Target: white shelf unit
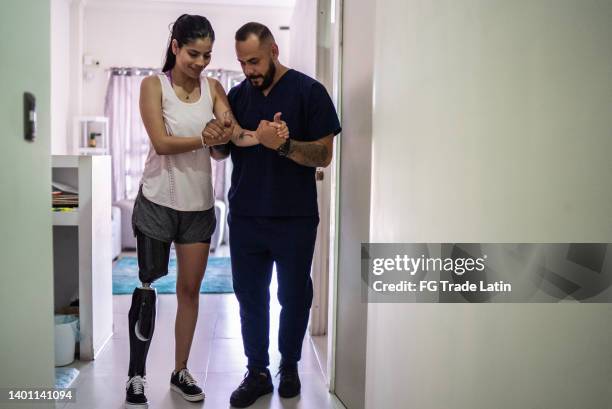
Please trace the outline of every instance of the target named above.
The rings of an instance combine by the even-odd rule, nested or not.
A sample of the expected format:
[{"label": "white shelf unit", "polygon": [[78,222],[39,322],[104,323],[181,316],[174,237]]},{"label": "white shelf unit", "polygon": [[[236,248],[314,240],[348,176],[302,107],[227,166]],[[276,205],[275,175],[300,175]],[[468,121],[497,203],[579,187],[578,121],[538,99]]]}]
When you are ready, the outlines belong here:
[{"label": "white shelf unit", "polygon": [[79,222],[79,214],[78,210],[75,210],[67,212],[53,212],[52,219],[54,226],[78,226]]},{"label": "white shelf unit", "polygon": [[111,195],[111,161],[108,155],[63,155],[52,157],[52,177],[54,181],[77,187],[79,196],[79,206],[72,212],[53,212],[54,267],[55,309],[67,306],[72,298],[78,295],[79,303],[80,339],[80,360],[93,360],[112,336],[112,304]]},{"label": "white shelf unit", "polygon": [[[78,116],[73,118],[73,135],[79,148],[78,153],[81,155],[105,155],[110,153],[109,148],[109,121],[108,117],[100,116]],[[102,134],[96,138],[97,146],[95,147],[89,147],[87,144],[89,133],[95,130]]]},{"label": "white shelf unit", "polygon": [[82,155],[100,155],[109,154],[109,150],[105,148],[80,148],[78,152]]},{"label": "white shelf unit", "polygon": [[79,164],[79,155],[52,155],[52,168],[78,168]]}]

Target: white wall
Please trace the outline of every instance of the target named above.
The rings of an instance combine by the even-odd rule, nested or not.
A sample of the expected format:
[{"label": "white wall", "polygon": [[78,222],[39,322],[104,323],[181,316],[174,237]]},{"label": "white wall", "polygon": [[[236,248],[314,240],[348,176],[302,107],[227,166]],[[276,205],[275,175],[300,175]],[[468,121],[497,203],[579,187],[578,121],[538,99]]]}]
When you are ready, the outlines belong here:
[{"label": "white wall", "polygon": [[289,58],[287,62],[290,67],[314,78],[316,77],[317,27],[317,2],[310,0],[296,0],[292,13],[290,23],[291,30],[289,31],[290,51]]},{"label": "white wall", "polygon": [[196,5],[192,3],[164,2],[150,2],[145,5],[141,2],[128,1],[124,2],[109,1],[88,3],[85,8],[84,19],[84,53],[92,56],[101,62],[100,68],[92,69],[93,79],[83,81],[83,115],[102,115],[108,75],[104,70],[111,66],[161,67],[165,54],[169,33],[169,26],[179,16],[184,13],[203,15],[210,20],[216,35],[210,68],[221,68],[235,70],[241,70],[235,55],[234,44],[234,33],[243,24],[250,21],[257,21],[267,25],[273,33],[279,45],[281,61],[287,62],[289,54],[289,32],[277,29],[282,25],[289,25],[292,9],[288,7],[270,7],[207,5]]},{"label": "white wall", "polygon": [[[612,2],[594,0],[463,0],[378,0],[376,8],[372,177],[371,242],[610,242],[612,238],[612,164],[611,76]],[[611,400],[612,306],[559,304],[369,304],[368,328],[366,408],[488,408],[597,409],[609,406]]]},{"label": "white wall", "polygon": [[51,154],[77,154],[77,143],[73,141],[72,130],[72,117],[81,113],[82,84],[83,16],[84,0],[50,0],[51,12],[51,105],[52,109],[51,118]]},{"label": "white wall", "polygon": [[51,98],[52,102],[51,109],[51,153],[56,155],[67,154],[69,145],[68,122],[69,118],[70,74],[70,7],[69,0],[52,0],[51,5]]},{"label": "white wall", "polygon": [[371,164],[373,59],[368,57],[374,48],[372,30],[366,28],[372,25],[376,4],[370,0],[344,2],[342,29],[343,33],[341,110],[342,132],[340,136],[339,165],[339,205],[337,238],[338,242],[337,305],[336,336],[335,393],[348,409],[364,409],[366,369],[365,361],[366,351],[367,307],[361,300],[361,256],[360,243],[369,241],[370,193],[370,168]]}]

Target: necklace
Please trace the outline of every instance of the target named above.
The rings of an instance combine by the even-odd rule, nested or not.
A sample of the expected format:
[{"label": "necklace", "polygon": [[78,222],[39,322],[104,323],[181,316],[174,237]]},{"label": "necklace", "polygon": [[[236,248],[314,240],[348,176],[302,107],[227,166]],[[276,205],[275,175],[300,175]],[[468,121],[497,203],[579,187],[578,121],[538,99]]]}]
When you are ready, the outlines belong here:
[{"label": "necklace", "polygon": [[[170,82],[171,86],[173,85],[172,74],[170,69],[166,74]],[[185,97],[186,100],[189,100],[190,98],[189,94],[188,93]]]}]

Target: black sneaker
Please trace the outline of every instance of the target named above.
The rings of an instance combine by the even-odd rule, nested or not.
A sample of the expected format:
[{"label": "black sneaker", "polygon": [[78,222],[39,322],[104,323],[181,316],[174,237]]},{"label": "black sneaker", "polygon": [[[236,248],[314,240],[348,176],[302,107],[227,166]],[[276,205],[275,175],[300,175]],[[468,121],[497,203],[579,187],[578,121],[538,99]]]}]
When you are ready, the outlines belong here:
[{"label": "black sneaker", "polygon": [[126,386],[126,392],[125,409],[144,409],[148,408],[148,402],[146,397],[144,393],[144,388],[146,381],[141,375],[137,375],[132,377],[127,381]]},{"label": "black sneaker", "polygon": [[273,390],[273,386],[269,370],[267,368],[264,370],[259,370],[249,369],[239,387],[235,390],[233,392],[230,398],[230,405],[237,408],[244,408],[250,406],[261,396],[271,393]]},{"label": "black sneaker", "polygon": [[284,398],[292,398],[300,394],[301,389],[301,385],[299,377],[297,368],[297,364],[285,364],[281,363],[279,367],[279,371],[277,375],[280,374],[280,380],[278,390],[279,395]]},{"label": "black sneaker", "polygon": [[195,380],[186,368],[184,368],[178,372],[174,371],[171,376],[171,389],[181,394],[186,401],[196,402],[204,400],[205,396],[201,388],[197,384]]}]

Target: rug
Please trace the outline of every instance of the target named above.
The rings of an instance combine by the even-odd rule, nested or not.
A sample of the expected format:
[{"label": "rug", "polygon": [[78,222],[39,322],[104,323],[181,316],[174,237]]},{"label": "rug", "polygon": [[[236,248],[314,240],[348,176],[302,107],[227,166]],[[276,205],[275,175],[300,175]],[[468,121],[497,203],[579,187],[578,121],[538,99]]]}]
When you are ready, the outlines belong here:
[{"label": "rug", "polygon": [[[209,257],[204,279],[200,289],[200,293],[233,293],[230,257]],[[135,287],[140,287],[140,282],[138,276],[138,267],[137,258],[133,256],[124,256],[115,262],[113,269],[113,295],[128,294],[132,294]],[[175,257],[171,257],[168,269],[168,275],[157,280],[152,284],[159,294],[176,294],[176,273],[177,261]]]},{"label": "rug", "polygon": [[68,388],[77,377],[79,375],[79,371],[74,368],[55,368],[55,388],[57,389],[64,388]]}]

